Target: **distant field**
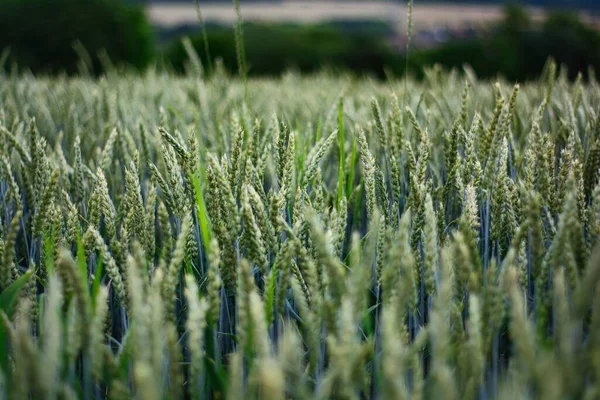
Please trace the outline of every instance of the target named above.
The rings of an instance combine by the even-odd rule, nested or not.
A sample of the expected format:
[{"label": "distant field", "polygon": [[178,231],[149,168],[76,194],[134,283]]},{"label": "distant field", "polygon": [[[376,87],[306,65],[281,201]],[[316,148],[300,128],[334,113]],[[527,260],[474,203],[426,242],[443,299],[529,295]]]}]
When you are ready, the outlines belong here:
[{"label": "distant field", "polygon": [[[358,1],[341,3],[330,1],[321,2],[301,1],[274,3],[255,3],[242,6],[242,13],[245,20],[262,21],[280,21],[304,23],[320,22],[334,20],[381,20],[386,21],[402,30],[406,20],[407,6],[398,4],[392,4],[385,1],[364,3]],[[484,24],[498,20],[502,14],[502,6],[492,6],[432,4],[421,5],[417,4],[414,8],[413,19],[417,29],[438,26],[455,27],[466,23],[473,24]],[[191,2],[183,4],[164,4],[156,3],[148,6],[149,17],[155,24],[167,27],[198,22],[195,7]],[[206,21],[225,23],[231,23],[235,21],[235,13],[233,8],[230,4],[216,3],[202,5],[202,14]],[[530,12],[534,18],[540,18],[543,14],[542,10],[531,8]]]}]

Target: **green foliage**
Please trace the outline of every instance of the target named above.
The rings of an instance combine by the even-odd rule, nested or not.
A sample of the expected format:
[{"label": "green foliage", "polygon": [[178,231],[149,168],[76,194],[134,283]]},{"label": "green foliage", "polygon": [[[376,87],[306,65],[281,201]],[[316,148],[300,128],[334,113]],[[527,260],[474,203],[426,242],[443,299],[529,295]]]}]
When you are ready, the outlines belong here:
[{"label": "green foliage", "polygon": [[142,69],[151,61],[153,54],[153,34],[141,8],[134,7],[117,0],[5,0],[0,3],[0,25],[2,29],[0,36],[0,49],[10,48],[8,63],[15,62],[21,68],[28,68],[35,72],[46,72],[55,73],[63,71],[72,73],[83,70],[98,73],[107,68],[111,63],[118,66],[122,64]]},{"label": "green foliage", "polygon": [[[369,33],[359,28],[346,30],[334,25],[311,25],[305,26],[281,24],[276,25],[249,23],[244,23],[244,51],[247,64],[246,68],[248,73],[255,76],[268,75],[278,75],[291,67],[303,72],[311,72],[327,67],[349,70],[359,73],[373,73],[383,77],[383,67],[394,63],[398,58],[385,42],[381,33]],[[206,32],[212,56],[221,59],[227,70],[234,71],[239,70],[236,52],[236,34],[230,29],[222,27],[214,27]],[[165,62],[177,71],[184,71],[188,58],[187,53],[179,41],[170,46],[165,53]],[[204,65],[208,65],[204,48],[204,36],[194,36],[191,40]]]},{"label": "green foliage", "polygon": [[587,74],[589,68],[596,73],[600,72],[600,33],[582,21],[577,14],[561,11],[551,12],[545,21],[539,26],[531,22],[525,10],[516,6],[506,8],[504,22],[483,37],[469,40],[452,41],[430,50],[416,51],[410,55],[409,63],[414,71],[420,71],[423,66],[437,64],[447,68],[469,65],[480,77],[492,77],[501,76],[507,79],[523,81],[537,78],[541,73],[548,58],[553,58],[558,65],[564,65],[567,69],[569,78],[574,79],[580,72]]},{"label": "green foliage", "polygon": [[[517,5],[506,6],[503,20],[496,26],[471,38],[457,39],[429,48],[412,48],[403,54],[400,49],[394,49],[389,43],[395,34],[384,25],[372,24],[345,27],[343,23],[332,23],[311,25],[271,24],[248,23],[244,27],[245,57],[247,61],[244,71],[255,76],[276,76],[291,68],[306,73],[329,67],[338,70],[347,70],[359,75],[367,73],[383,78],[386,72],[402,77],[407,71],[422,79],[426,68],[438,64],[447,69],[469,65],[478,76],[486,78],[501,76],[507,79],[523,81],[536,79],[541,73],[548,58],[553,58],[557,64],[567,66],[569,78],[574,79],[579,71],[587,75],[588,67],[600,74],[600,33],[582,21],[577,15],[562,11],[551,12],[543,23],[533,22],[525,9]],[[218,26],[208,28],[207,34],[193,36],[191,42],[203,65],[208,65],[205,39],[210,45],[212,57],[221,58],[226,69],[232,72],[239,70],[236,48],[238,35],[234,30]],[[188,53],[180,40],[176,40],[164,53],[164,62],[180,72],[190,69]]]}]

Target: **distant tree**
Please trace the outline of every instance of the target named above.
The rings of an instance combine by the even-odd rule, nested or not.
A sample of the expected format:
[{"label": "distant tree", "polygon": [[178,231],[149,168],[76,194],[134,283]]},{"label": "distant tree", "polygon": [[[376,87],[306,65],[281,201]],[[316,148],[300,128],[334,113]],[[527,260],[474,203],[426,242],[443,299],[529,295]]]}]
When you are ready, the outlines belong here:
[{"label": "distant tree", "polygon": [[521,32],[531,28],[531,20],[529,15],[526,9],[521,5],[517,3],[508,3],[504,8],[504,15],[502,25],[505,31],[512,33]]},{"label": "distant tree", "polygon": [[103,66],[101,54],[115,65],[125,64],[138,68],[143,68],[153,59],[153,33],[142,9],[119,0],[0,0],[0,50],[10,47],[10,60],[35,72],[75,72],[82,57],[92,71],[99,72]]}]

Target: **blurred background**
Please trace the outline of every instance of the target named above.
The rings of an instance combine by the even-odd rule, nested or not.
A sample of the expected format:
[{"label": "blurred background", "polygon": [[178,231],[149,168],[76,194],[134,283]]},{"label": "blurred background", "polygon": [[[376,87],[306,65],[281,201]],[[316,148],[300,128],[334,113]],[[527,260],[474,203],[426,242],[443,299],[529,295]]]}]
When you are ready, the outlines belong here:
[{"label": "blurred background", "polygon": [[[399,76],[407,72],[421,78],[425,67],[436,65],[446,68],[469,66],[480,77],[502,77],[512,80],[526,81],[538,77],[550,56],[563,65],[572,79],[581,71],[584,78],[600,71],[600,0],[533,0],[516,2],[490,1],[415,1],[412,17],[412,37],[408,48],[407,3],[400,1],[346,1],[240,0],[248,75],[253,76],[275,76],[291,69],[305,74],[323,69],[349,71],[358,75],[368,74],[376,77]],[[101,74],[109,71],[142,70],[154,68],[183,73],[192,66],[190,56],[196,54],[205,66],[217,65],[232,74],[237,71],[234,31],[236,13],[231,0],[194,1],[59,0],[0,0],[0,69],[14,73],[31,72],[38,74]],[[204,23],[206,42],[201,33],[200,14]],[[211,73],[213,68],[205,68],[205,73]]]}]

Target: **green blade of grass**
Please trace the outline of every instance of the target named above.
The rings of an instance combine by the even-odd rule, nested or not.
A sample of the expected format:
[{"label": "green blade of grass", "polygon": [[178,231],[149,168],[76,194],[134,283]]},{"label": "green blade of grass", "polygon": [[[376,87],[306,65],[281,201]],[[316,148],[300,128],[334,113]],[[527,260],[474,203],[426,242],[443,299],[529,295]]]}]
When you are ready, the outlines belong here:
[{"label": "green blade of grass", "polygon": [[33,274],[34,271],[30,269],[17,279],[0,294],[0,310],[6,313],[9,318],[13,316],[14,308],[17,299],[20,292],[25,286]]},{"label": "green blade of grass", "polygon": [[[0,294],[0,312],[4,313],[9,319],[13,317],[16,302],[20,293],[34,273],[31,269],[16,280],[1,293]],[[6,336],[7,333],[5,329],[4,324],[0,323],[0,369],[7,379],[9,383],[12,369],[9,362],[8,355],[8,340]]]},{"label": "green blade of grass", "polygon": [[194,187],[198,212],[198,219],[200,227],[201,239],[205,248],[209,248],[211,237],[211,232],[210,219],[207,212],[206,207],[201,189],[200,181],[198,177],[194,176],[192,180]]},{"label": "green blade of grass", "polygon": [[343,98],[340,98],[338,106],[338,135],[339,157],[339,168],[338,181],[337,202],[338,210],[340,205],[343,195],[344,197],[345,175],[345,141],[344,132],[343,109]]},{"label": "green blade of grass", "polygon": [[355,172],[355,166],[357,159],[357,149],[356,138],[353,138],[352,143],[350,163],[349,170],[349,174],[347,182],[346,195],[347,199],[350,199],[354,186]]},{"label": "green blade of grass", "polygon": [[101,256],[100,258],[99,256],[94,277],[91,290],[92,303],[95,308],[97,296],[99,292],[101,284],[103,269],[103,264]]}]

